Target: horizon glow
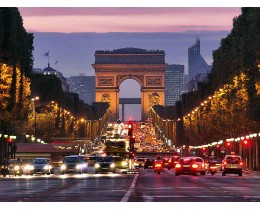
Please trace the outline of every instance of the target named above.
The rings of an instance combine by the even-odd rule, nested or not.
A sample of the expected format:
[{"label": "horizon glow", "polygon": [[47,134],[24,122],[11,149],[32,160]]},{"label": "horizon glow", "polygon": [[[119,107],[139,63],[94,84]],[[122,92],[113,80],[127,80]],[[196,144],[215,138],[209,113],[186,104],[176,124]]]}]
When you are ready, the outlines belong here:
[{"label": "horizon glow", "polygon": [[52,32],[69,33],[92,32],[98,33],[117,32],[176,32],[199,31],[227,31],[232,28],[233,18],[239,16],[241,13],[241,8],[237,7],[233,8],[169,8],[87,8],[49,8],[24,7],[18,8],[23,18],[24,26],[28,32]]}]

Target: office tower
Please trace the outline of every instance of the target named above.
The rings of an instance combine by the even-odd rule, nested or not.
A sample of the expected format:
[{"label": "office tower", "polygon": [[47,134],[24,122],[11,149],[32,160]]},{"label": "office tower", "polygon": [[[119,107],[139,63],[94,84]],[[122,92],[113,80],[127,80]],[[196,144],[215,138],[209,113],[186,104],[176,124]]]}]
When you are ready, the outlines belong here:
[{"label": "office tower", "polygon": [[78,93],[80,99],[82,99],[85,103],[89,104],[93,104],[91,103],[95,102],[95,76],[86,76],[83,74],[78,75],[80,76],[72,76],[66,79],[69,84],[70,88],[70,92]]},{"label": "office tower", "polygon": [[197,83],[200,82],[207,80],[207,76],[209,72],[210,73],[212,66],[207,64],[206,62],[200,53],[200,41],[197,37],[196,43],[188,49],[188,65],[189,81],[187,85],[188,87],[188,91],[192,91],[197,89]]},{"label": "office tower", "polygon": [[185,89],[184,74],[184,65],[171,64],[173,65],[168,65],[166,66],[165,77],[165,106],[170,106],[175,105],[175,102],[179,100],[182,93],[184,93]]}]

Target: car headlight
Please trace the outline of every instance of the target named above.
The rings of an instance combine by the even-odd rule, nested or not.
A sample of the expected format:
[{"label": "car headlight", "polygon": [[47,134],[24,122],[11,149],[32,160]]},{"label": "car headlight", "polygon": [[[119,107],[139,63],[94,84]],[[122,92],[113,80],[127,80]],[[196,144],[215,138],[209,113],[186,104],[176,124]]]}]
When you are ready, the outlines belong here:
[{"label": "car headlight", "polygon": [[23,168],[25,168],[25,170],[33,170],[35,168],[31,165],[27,165]]},{"label": "car headlight", "polygon": [[21,166],[15,165],[14,169],[17,170],[21,169],[20,168],[20,167]]},{"label": "car headlight", "polygon": [[110,166],[112,168],[116,167],[115,166],[115,163],[111,163]]},{"label": "car headlight", "polygon": [[45,165],[44,168],[44,170],[48,170],[52,168],[53,167],[49,165]]},{"label": "car headlight", "polygon": [[87,166],[87,164],[85,162],[83,165],[82,163],[82,168],[86,168]]},{"label": "car headlight", "polygon": [[61,170],[65,170],[67,168],[65,164],[62,164],[60,167]]},{"label": "car headlight", "polygon": [[121,167],[122,166],[124,167],[128,165],[127,161],[122,161],[121,163]]},{"label": "car headlight", "polygon": [[100,168],[100,166],[97,162],[95,165],[95,168]]},{"label": "car headlight", "polygon": [[82,164],[77,164],[76,167],[76,169],[81,169],[82,168]]}]

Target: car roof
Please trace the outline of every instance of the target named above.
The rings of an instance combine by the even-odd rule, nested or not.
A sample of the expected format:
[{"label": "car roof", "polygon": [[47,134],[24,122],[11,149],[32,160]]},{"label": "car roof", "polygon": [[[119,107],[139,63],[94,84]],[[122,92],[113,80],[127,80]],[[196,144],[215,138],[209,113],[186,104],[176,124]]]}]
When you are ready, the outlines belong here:
[{"label": "car roof", "polygon": [[69,156],[64,156],[67,157],[85,157],[82,155],[71,155]]},{"label": "car roof", "polygon": [[226,155],[225,158],[228,157],[240,157],[241,159],[241,156],[239,155]]}]

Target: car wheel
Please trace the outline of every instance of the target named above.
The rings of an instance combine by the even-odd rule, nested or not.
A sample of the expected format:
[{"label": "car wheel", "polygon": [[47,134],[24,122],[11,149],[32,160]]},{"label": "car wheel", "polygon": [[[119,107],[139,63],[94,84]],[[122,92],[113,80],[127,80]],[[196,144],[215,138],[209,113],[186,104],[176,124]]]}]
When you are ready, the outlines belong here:
[{"label": "car wheel", "polygon": [[225,172],[223,170],[222,175],[223,176],[225,176]]},{"label": "car wheel", "polygon": [[206,175],[206,172],[204,171],[200,173],[202,174],[200,175]]},{"label": "car wheel", "polygon": [[50,175],[50,173],[47,173],[47,175]]},{"label": "car wheel", "polygon": [[181,174],[176,172],[175,171],[175,176],[179,176]]},{"label": "car wheel", "polygon": [[239,176],[242,176],[242,172],[241,173],[240,171]]}]

